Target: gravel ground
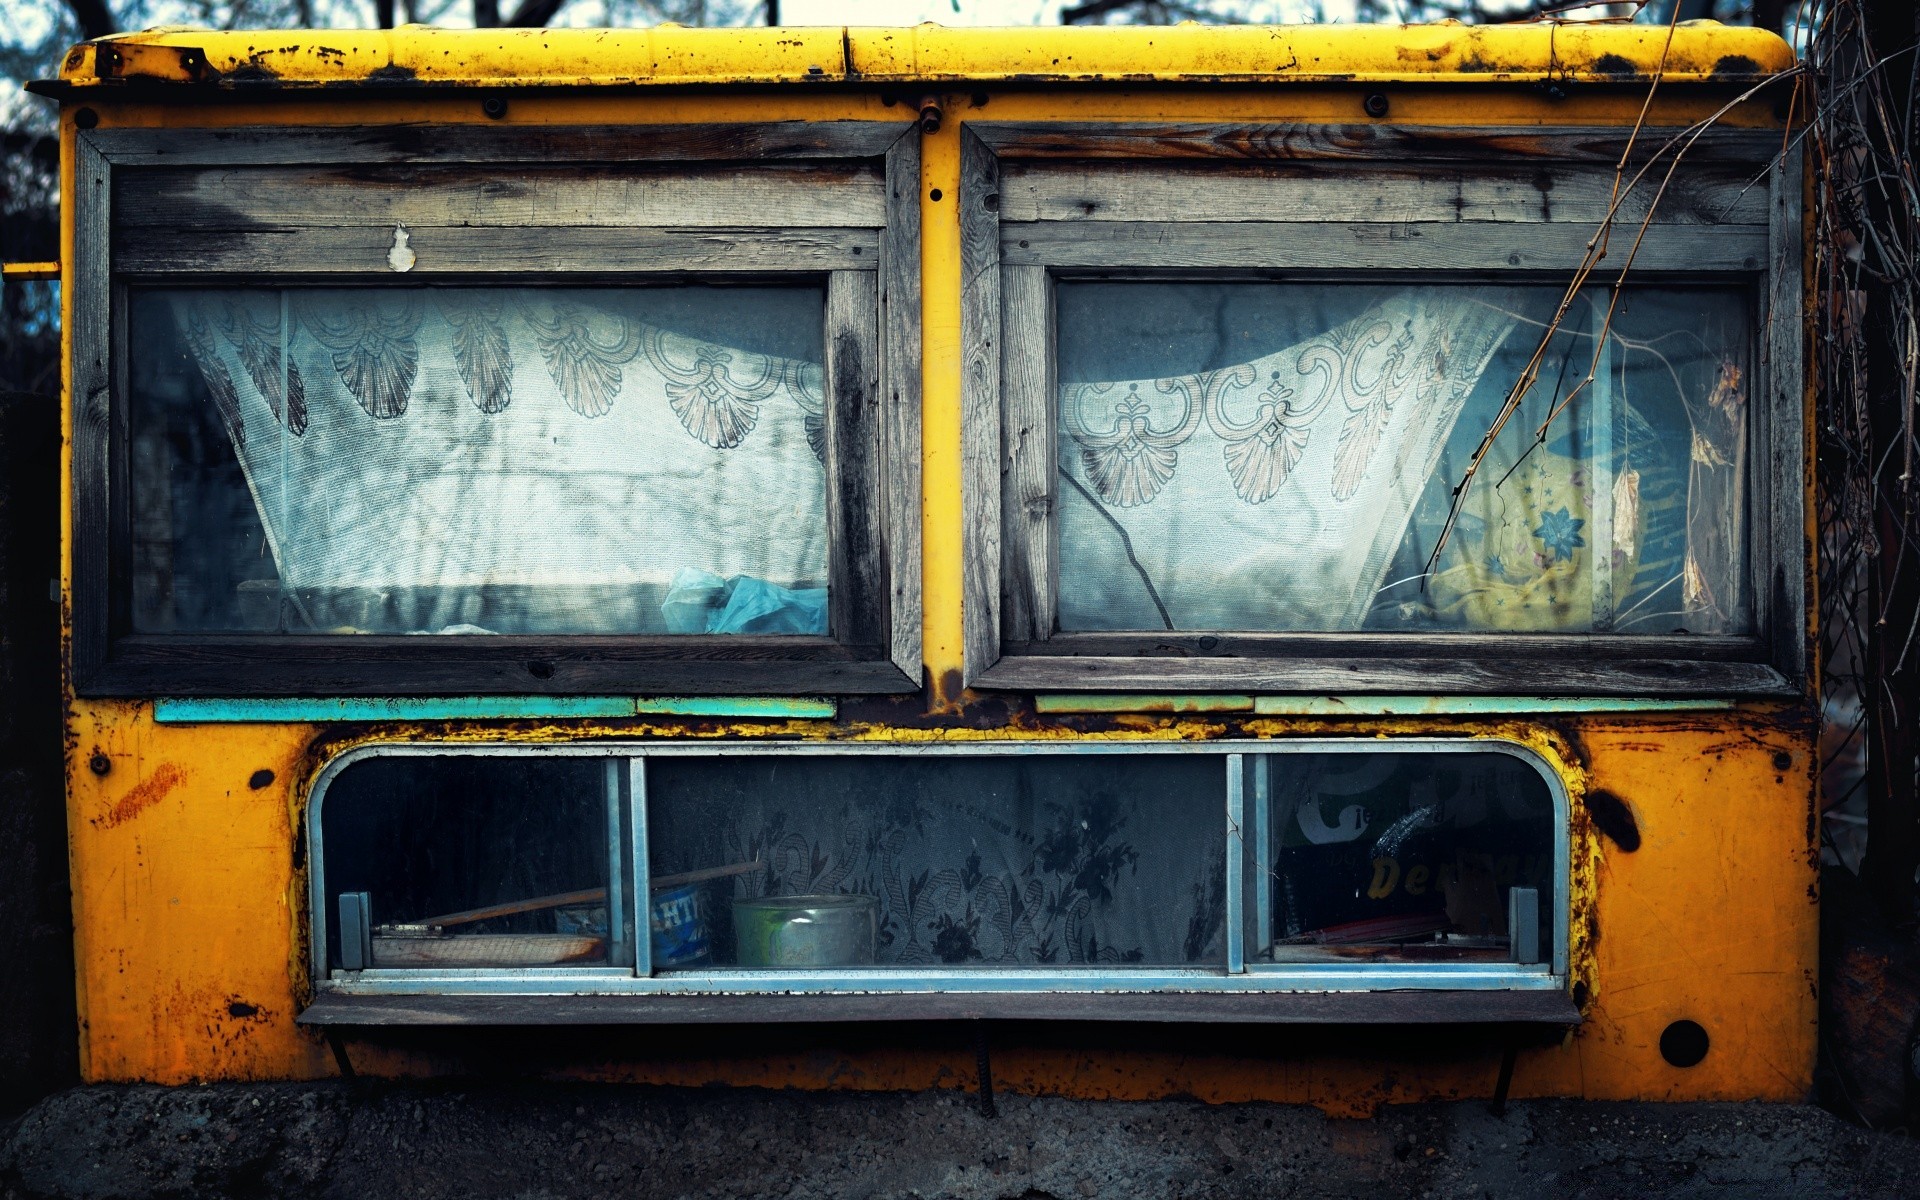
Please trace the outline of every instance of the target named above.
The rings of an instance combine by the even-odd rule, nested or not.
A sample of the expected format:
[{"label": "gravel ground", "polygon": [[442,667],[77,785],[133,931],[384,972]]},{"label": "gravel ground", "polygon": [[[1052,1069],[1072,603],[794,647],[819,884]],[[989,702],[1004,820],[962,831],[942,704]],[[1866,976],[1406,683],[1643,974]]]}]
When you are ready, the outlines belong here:
[{"label": "gravel ground", "polygon": [[1859,1130],[1814,1107],[1737,1104],[1676,1105],[1516,1102],[1498,1119],[1481,1102],[1390,1107],[1371,1120],[1331,1120],[1313,1108],[1277,1105],[1209,1106],[1191,1102],[1124,1103],[999,1096],[999,1117],[983,1119],[970,1096],[956,1093],[826,1093],[598,1086],[430,1086],[362,1083],[82,1087],[50,1097],[0,1131],[0,1195],[7,1199],[140,1200],[181,1197],[563,1200],[574,1197],[950,1197],[968,1200],[1081,1200],[1086,1197],[1782,1197],[1903,1197],[1920,1195],[1920,1141]]}]

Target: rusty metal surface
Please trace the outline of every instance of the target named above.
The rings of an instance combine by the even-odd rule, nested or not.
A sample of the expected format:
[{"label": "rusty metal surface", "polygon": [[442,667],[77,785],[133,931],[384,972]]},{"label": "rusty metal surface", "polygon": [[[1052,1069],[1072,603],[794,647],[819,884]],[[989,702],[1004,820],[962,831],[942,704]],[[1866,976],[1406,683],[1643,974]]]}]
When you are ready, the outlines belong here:
[{"label": "rusty metal surface", "polygon": [[1792,64],[1792,53],[1778,35],[1693,21],[1675,30],[1670,46],[1663,26],[1536,23],[1474,26],[1445,22],[1426,26],[1077,27],[998,29],[815,27],[811,28],[447,30],[413,26],[390,30],[260,31],[165,30],[123,35],[75,46],[63,63],[59,82],[70,89],[129,82],[196,84],[228,89],[605,86],[786,84],[1123,83],[1387,82],[1635,84],[1660,76],[1664,83],[1749,84]]},{"label": "rusty metal surface", "polygon": [[[1012,739],[1090,743],[1322,737],[1498,737],[1528,747],[1549,763],[1572,799],[1572,995],[1586,1022],[1567,1039],[1520,1052],[1513,1095],[1684,1099],[1801,1098],[1809,1089],[1814,1055],[1818,848],[1813,709],[1803,700],[1636,712],[1321,712],[1178,711],[1042,712],[1030,696],[973,693],[960,686],[958,235],[953,206],[932,197],[958,188],[958,137],[968,115],[990,101],[994,119],[1350,121],[1359,101],[1349,88],[1006,90],[941,94],[941,127],[923,135],[926,691],[918,696],[844,699],[831,719],[727,715],[540,716],[182,724],[158,722],[151,700],[69,700],[66,755],[83,1069],[89,1080],[287,1079],[328,1077],[338,1068],[324,1040],[294,1023],[310,996],[305,919],[308,853],[302,832],[310,786],[324,764],[347,749],[395,739],[544,743],[581,740],[966,742]],[[996,1065],[1009,1091],[1137,1099],[1182,1095],[1213,1101],[1293,1100],[1351,1113],[1385,1102],[1487,1094],[1495,1079],[1493,1058],[1407,1053],[1390,1061],[1335,1042],[1279,1062],[1147,1044],[1089,1049],[1058,1035]],[[750,1056],[657,1042],[642,1049],[555,1052],[527,1070],[554,1077],[830,1088],[924,1088],[972,1071],[970,1055],[904,1046],[762,1047]],[[305,72],[311,90],[265,88],[262,103],[101,105],[89,118],[110,127],[489,122],[471,94],[383,96],[376,87],[325,88],[328,72],[371,84],[399,32],[354,43],[373,48],[330,64],[311,34],[292,36],[267,82]],[[516,99],[505,120],[541,124],[796,120],[914,121],[912,103],[798,86],[775,99],[742,87],[700,93],[540,95]],[[1531,88],[1488,89],[1463,107],[1456,88],[1407,88],[1395,95],[1395,119],[1431,123],[1632,123],[1645,88],[1576,92],[1556,101]],[[898,70],[1024,70],[1012,38],[926,31],[927,52]],[[388,1042],[354,1051],[366,1074],[433,1074],[458,1065],[423,1042]],[[149,42],[200,47],[227,84],[245,71],[239,44],[283,45],[261,35],[163,34]],[[768,78],[804,85],[824,43],[812,32],[753,60]],[[1697,1067],[1675,1068],[1658,1051],[1663,1030],[1680,1018],[1702,1023],[1718,1049]],[[1710,89],[1662,91],[1649,119],[1667,126],[1701,118],[1719,105]],[[1150,51],[1113,30],[1100,64],[1068,64],[1113,84]],[[1172,57],[1155,85],[1218,81],[1225,60]],[[670,62],[680,81],[747,79],[724,62],[682,55]],[[1416,54],[1392,66],[1404,79],[1450,80],[1446,59]],[[606,81],[611,50],[555,30],[557,54],[592,55]],[[491,83],[503,82],[514,34],[492,30]],[[1237,48],[1237,71],[1259,62],[1246,33],[1211,32]],[[1770,103],[1753,103],[1730,118],[1754,128],[1776,122]],[[1748,46],[1744,31],[1701,32],[1697,48]],[[1530,70],[1573,62],[1566,29],[1551,60],[1537,50]],[[700,31],[651,32],[692,54]],[[1745,55],[1769,70],[1779,57],[1757,42]],[[93,79],[91,51],[82,47],[71,77]],[[67,178],[78,105],[67,106]],[[743,31],[739,54],[760,54]],[[1038,46],[1054,34],[1020,31]]]}]

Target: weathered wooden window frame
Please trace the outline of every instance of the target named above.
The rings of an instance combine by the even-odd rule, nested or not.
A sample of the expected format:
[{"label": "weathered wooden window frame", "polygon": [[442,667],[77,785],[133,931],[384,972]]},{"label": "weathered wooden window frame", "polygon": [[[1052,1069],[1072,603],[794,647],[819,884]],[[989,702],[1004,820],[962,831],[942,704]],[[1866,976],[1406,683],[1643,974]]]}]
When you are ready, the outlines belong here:
[{"label": "weathered wooden window frame", "polygon": [[[791,122],[537,129],[491,126],[82,131],[76,138],[75,269],[71,284],[73,567],[72,678],[77,694],[107,696],[646,692],[676,694],[913,692],[921,688],[919,146],[917,130],[886,122]],[[660,281],[691,278],[816,278],[826,283],[831,636],[513,636],[451,638],[140,634],[131,632],[129,421],[127,299],[129,286],[208,283],[630,282],[636,274]],[[881,173],[883,222],[850,225],[832,187],[799,194],[783,207],[815,220],[753,228],[610,215],[563,225],[467,224],[463,214],[410,230],[418,265],[404,275],[387,268],[392,229],[276,226],[267,212],[239,227],[156,223],[125,236],[115,223],[113,202],[151,169],[347,168],[401,171],[424,164],[472,167],[476,177],[510,179],[518,166],[652,167],[805,173],[837,166]]]},{"label": "weathered wooden window frame", "polygon": [[[1805,693],[1807,572],[1801,151],[1778,131],[1709,130],[1690,143],[1677,182],[1692,162],[1750,169],[1767,204],[1766,224],[1651,224],[1636,249],[1632,278],[1746,285],[1757,321],[1747,506],[1754,636],[1189,632],[1065,633],[1055,629],[1057,582],[1053,287],[1062,273],[1185,279],[1490,278],[1566,282],[1598,228],[1592,221],[1463,221],[1442,188],[1417,188],[1419,170],[1542,174],[1580,169],[1610,185],[1630,131],[1624,128],[1508,129],[1391,126],[968,122],[961,131],[962,351],[965,681],[972,687],[1034,691],[1434,693],[1763,696]],[[1153,221],[1056,219],[1014,223],[1003,214],[1003,163],[1029,180],[1045,172],[1098,172],[1121,163],[1192,171],[1293,165],[1336,174],[1370,166],[1400,170],[1407,194],[1394,221],[1300,219],[1277,183],[1273,210],[1228,222],[1166,212]],[[1642,223],[1621,216],[1591,289],[1607,289]],[[1635,164],[1673,137],[1672,129],[1641,132]],[[1086,204],[1101,203],[1096,174],[1084,178]],[[1639,185],[1644,195],[1660,185],[1664,163]]]}]

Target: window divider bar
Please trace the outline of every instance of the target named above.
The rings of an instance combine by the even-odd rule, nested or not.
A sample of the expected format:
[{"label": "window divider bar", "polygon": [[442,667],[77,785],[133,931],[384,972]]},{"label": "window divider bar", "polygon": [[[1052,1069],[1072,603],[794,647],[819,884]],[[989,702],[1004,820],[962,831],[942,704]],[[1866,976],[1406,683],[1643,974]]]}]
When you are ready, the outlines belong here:
[{"label": "window divider bar", "polygon": [[1272,815],[1271,758],[1265,754],[1252,755],[1253,802],[1254,876],[1251,882],[1254,893],[1254,953],[1257,958],[1273,943],[1272,883],[1273,875],[1272,849],[1273,843]]},{"label": "window divider bar", "polygon": [[1243,880],[1244,842],[1243,826],[1244,812],[1246,756],[1238,753],[1226,755],[1226,823],[1227,827],[1225,873],[1226,918],[1225,923],[1227,974],[1240,974],[1246,972]]},{"label": "window divider bar", "polygon": [[625,890],[624,865],[626,835],[622,820],[622,802],[621,760],[608,758],[603,765],[607,847],[607,915],[610,965],[623,966],[630,964],[630,938],[625,928],[624,913]]},{"label": "window divider bar", "polygon": [[637,755],[625,759],[630,801],[630,832],[635,903],[634,973],[645,978],[653,974],[650,915],[651,902],[645,758]]}]

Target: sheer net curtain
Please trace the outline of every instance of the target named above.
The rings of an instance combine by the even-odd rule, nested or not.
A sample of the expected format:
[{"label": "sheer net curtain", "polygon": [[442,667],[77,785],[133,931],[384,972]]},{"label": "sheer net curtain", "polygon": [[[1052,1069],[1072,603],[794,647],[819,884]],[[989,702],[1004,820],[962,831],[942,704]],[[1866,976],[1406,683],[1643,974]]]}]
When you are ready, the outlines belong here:
[{"label": "sheer net curtain", "polygon": [[[186,348],[236,459],[253,514],[227,513],[227,525],[257,518],[274,570],[250,589],[269,603],[249,624],[298,632],[824,632],[828,542],[825,508],[825,406],[820,349],[825,295],[818,289],[413,289],[180,290],[146,297],[147,327],[164,322]],[[149,588],[157,589],[169,546],[226,531],[183,528],[177,519],[142,541]],[[176,450],[166,500],[193,489],[192,468]]]},{"label": "sheer net curtain", "polygon": [[[1558,287],[1071,283],[1060,286],[1059,619],[1062,630],[1348,631],[1366,629],[1741,633],[1751,628],[1744,590],[1747,342],[1746,304],[1730,292],[1635,290],[1608,316],[1606,296],[1579,299],[1552,330]],[[1427,570],[1460,482],[1513,385],[1537,350],[1539,379],[1487,453],[1442,554]]]}]

